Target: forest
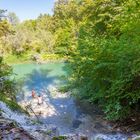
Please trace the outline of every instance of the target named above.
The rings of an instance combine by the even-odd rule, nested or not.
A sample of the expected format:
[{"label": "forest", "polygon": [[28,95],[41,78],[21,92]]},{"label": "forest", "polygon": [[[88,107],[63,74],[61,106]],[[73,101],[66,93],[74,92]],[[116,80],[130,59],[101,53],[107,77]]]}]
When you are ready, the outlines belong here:
[{"label": "forest", "polygon": [[[92,105],[96,104],[105,112],[105,117],[109,120],[123,120],[134,116],[139,118],[140,110],[140,0],[62,0],[58,0],[55,4],[53,11],[54,11],[53,15],[45,14],[40,14],[37,19],[20,22],[16,14],[2,9],[0,11],[0,54],[1,58],[0,63],[0,78],[10,75],[13,71],[5,63],[21,63],[34,60],[39,56],[40,61],[61,60],[68,62],[70,69],[70,76],[68,77],[73,95],[80,99],[88,102]],[[2,90],[0,90],[6,97],[12,92],[7,91],[7,86]],[[9,83],[11,89],[12,88],[11,83]],[[11,81],[7,80],[6,83]],[[10,97],[12,100],[13,96]]]}]

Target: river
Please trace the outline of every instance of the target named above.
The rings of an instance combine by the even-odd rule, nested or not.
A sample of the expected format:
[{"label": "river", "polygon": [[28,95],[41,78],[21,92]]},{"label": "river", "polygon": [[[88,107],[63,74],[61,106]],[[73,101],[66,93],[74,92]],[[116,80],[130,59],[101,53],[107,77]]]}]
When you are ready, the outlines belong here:
[{"label": "river", "polygon": [[[32,107],[37,114],[39,112],[38,116],[40,121],[44,124],[49,125],[53,125],[57,127],[60,135],[70,135],[75,134],[79,135],[84,135],[88,136],[89,139],[114,140],[127,140],[129,136],[129,135],[124,133],[116,132],[111,131],[111,126],[104,120],[100,111],[95,107],[94,111],[90,106],[86,105],[81,106],[79,103],[75,102],[74,98],[70,96],[70,93],[60,93],[57,89],[61,86],[67,83],[64,79],[64,77],[68,76],[68,72],[66,68],[67,64],[63,63],[49,63],[47,64],[19,64],[13,65],[13,70],[15,74],[12,78],[14,78],[19,81],[20,88],[19,93],[17,96],[17,100],[21,105],[25,103],[30,102],[32,105]],[[36,99],[32,99],[31,94],[32,89],[34,89],[35,90],[37,95],[41,95],[44,99],[44,104],[40,106],[37,105],[37,103]]]}]

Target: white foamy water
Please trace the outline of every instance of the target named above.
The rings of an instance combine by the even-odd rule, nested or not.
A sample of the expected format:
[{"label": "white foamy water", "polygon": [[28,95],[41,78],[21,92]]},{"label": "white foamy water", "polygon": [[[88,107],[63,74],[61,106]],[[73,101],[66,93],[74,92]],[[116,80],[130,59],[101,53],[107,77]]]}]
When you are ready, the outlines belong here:
[{"label": "white foamy water", "polygon": [[126,136],[119,133],[118,133],[114,135],[109,134],[111,135],[107,134],[106,135],[104,134],[99,134],[96,136],[95,136],[94,140],[128,140],[128,136],[127,138]]},{"label": "white foamy water", "polygon": [[34,121],[36,120],[32,120],[27,116],[26,115],[15,112],[10,109],[9,108],[6,104],[0,101],[0,108],[2,111],[2,116],[5,118],[15,121],[19,126],[20,127],[21,127],[30,134],[34,137],[40,140],[48,140],[48,137],[46,137],[45,132],[48,133],[46,132],[51,132],[49,131],[55,129],[55,126],[42,124],[34,124]]}]

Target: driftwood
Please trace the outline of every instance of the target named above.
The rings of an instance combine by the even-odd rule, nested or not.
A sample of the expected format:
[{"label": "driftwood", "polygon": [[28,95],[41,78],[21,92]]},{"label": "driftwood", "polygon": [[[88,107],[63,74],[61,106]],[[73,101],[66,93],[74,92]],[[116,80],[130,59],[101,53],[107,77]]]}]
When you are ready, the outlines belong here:
[{"label": "driftwood", "polygon": [[29,110],[34,114],[38,121],[38,123],[39,121],[40,123],[39,118],[34,111],[31,106],[31,104],[30,104],[26,106],[25,107],[27,111]]}]

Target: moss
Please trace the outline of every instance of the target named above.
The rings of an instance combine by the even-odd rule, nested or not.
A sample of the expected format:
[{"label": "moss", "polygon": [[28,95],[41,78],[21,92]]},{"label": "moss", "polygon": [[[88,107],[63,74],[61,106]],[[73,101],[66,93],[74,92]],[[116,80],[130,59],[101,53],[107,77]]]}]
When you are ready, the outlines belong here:
[{"label": "moss", "polygon": [[64,93],[68,92],[70,90],[66,87],[68,86],[62,86],[64,87],[60,87],[58,90],[59,92]]},{"label": "moss", "polygon": [[70,91],[71,88],[69,84],[67,85],[65,85],[58,88],[58,91],[62,93],[66,93],[66,92]]},{"label": "moss", "polygon": [[134,132],[138,135],[140,135],[140,131],[138,131]]},{"label": "moss", "polygon": [[45,132],[46,135],[51,135],[52,131],[51,130],[47,130],[49,131]]},{"label": "moss", "polygon": [[52,140],[67,140],[67,137],[65,136],[60,136],[56,137],[53,137]]},{"label": "moss", "polygon": [[28,114],[28,112],[26,111],[20,106],[15,102],[17,101],[14,101],[6,97],[5,95],[1,94],[0,95],[0,101],[4,102],[7,106],[9,106],[10,109],[14,111],[20,111],[20,112]]}]

